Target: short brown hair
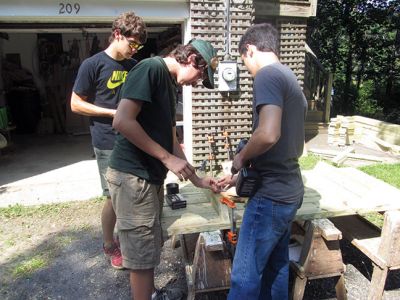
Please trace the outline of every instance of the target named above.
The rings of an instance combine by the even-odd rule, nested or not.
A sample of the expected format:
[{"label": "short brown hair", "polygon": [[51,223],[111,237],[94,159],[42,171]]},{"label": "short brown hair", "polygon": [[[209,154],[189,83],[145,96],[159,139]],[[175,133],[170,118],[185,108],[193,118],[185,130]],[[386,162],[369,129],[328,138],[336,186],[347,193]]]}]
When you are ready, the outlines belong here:
[{"label": "short brown hair", "polygon": [[188,64],[188,59],[190,55],[194,54],[196,55],[195,62],[195,68],[199,69],[203,69],[207,66],[207,62],[206,61],[194,46],[190,44],[186,44],[188,45],[179,45],[167,55],[170,57],[172,57],[176,59],[178,63],[184,64]]},{"label": "short brown hair", "polygon": [[240,55],[244,55],[247,54],[247,46],[248,44],[256,46],[257,50],[263,52],[272,52],[279,57],[279,34],[276,28],[272,25],[268,23],[263,23],[261,24],[257,24],[250,27],[241,38],[238,46]]},{"label": "short brown hair", "polygon": [[138,16],[132,11],[130,12],[126,12],[121,14],[113,21],[112,28],[112,32],[109,39],[110,44],[114,39],[114,31],[119,29],[121,34],[127,37],[133,37],[138,39],[140,43],[144,44],[147,39],[147,33],[146,26],[142,18]]}]

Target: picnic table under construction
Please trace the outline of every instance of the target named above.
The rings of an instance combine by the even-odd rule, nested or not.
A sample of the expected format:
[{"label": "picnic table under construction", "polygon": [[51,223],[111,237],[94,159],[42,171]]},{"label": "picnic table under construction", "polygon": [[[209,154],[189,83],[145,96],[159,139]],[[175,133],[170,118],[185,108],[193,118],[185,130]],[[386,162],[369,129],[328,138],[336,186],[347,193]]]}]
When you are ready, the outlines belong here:
[{"label": "picnic table under construction", "polygon": [[[390,270],[400,268],[400,190],[359,170],[352,168],[337,168],[320,161],[314,169],[302,172],[305,189],[303,204],[298,211],[292,229],[291,266],[297,276],[292,291],[292,299],[302,299],[307,280],[328,277],[337,277],[336,291],[338,299],[346,299],[346,294],[343,274],[345,270],[339,245],[342,235],[371,259],[374,267],[368,299],[378,299],[382,296],[387,273]],[[186,271],[189,294],[188,299],[193,299],[197,293],[230,288],[231,259],[224,252],[223,241],[215,242],[215,236],[209,233],[231,229],[230,209],[219,201],[222,195],[213,193],[208,190],[199,189],[190,184],[182,185],[180,191],[187,201],[186,208],[173,210],[165,204],[163,212],[162,224],[168,235],[179,237],[186,262]],[[359,216],[370,212],[385,212],[385,220],[382,230]],[[239,227],[242,219],[245,203],[236,203],[235,218]],[[225,193],[224,197],[230,197],[229,193]]]}]

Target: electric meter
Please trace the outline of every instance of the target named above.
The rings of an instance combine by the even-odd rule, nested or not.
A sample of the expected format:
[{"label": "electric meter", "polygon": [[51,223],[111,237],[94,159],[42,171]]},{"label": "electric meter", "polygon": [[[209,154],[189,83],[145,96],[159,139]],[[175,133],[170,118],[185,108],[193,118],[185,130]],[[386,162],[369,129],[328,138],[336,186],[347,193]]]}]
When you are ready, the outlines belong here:
[{"label": "electric meter", "polygon": [[230,67],[229,67],[225,69],[224,69],[222,73],[222,76],[225,81],[229,82],[234,80],[235,78],[236,80],[236,71]]},{"label": "electric meter", "polygon": [[219,63],[218,70],[218,76],[219,90],[222,91],[237,91],[238,85],[238,70],[237,63],[233,61],[223,61]]}]

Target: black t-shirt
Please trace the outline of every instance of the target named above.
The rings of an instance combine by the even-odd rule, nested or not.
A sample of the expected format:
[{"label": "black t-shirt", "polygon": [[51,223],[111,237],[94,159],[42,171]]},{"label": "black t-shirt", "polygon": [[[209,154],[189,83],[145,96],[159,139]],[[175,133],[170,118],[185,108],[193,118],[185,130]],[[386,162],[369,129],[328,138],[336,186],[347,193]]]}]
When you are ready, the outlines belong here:
[{"label": "black t-shirt", "polygon": [[258,113],[261,106],[273,104],[282,108],[281,135],[277,143],[267,151],[253,160],[253,164],[262,177],[262,184],[260,188],[257,192],[275,201],[290,203],[297,201],[304,193],[304,188],[298,162],[298,158],[302,155],[304,144],[304,122],[307,110],[307,102],[295,75],[290,68],[279,63],[275,63],[264,67],[258,71],[254,80],[253,123],[253,131],[258,127],[259,119]]},{"label": "black t-shirt", "polygon": [[[73,91],[80,96],[87,96],[89,102],[101,107],[112,109],[116,109],[119,101],[120,91],[128,73],[137,62],[133,59],[125,59],[121,61],[114,60],[103,51],[83,61],[80,67],[74,84]],[[112,127],[112,118],[102,117],[96,117],[90,116],[90,128],[93,146],[102,150],[109,150],[113,149],[115,138],[115,132]]]},{"label": "black t-shirt", "polygon": [[[121,99],[133,99],[143,101],[142,107],[137,119],[144,130],[151,138],[169,152],[172,153],[173,149],[173,144],[172,127],[175,126],[175,108],[177,92],[176,82],[172,77],[164,61],[161,57],[154,57],[143,60],[130,71],[121,92]],[[110,167],[123,172],[132,174],[155,184],[162,184],[168,171],[160,161],[144,152],[128,141],[122,134],[118,134],[116,140],[115,146],[110,159]]]}]

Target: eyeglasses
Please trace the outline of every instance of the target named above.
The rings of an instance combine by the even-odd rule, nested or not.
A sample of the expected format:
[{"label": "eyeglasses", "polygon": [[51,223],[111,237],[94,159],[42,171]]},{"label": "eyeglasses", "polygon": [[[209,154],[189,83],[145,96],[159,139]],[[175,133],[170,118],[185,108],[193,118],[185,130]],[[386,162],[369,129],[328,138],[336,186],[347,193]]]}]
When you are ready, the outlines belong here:
[{"label": "eyeglasses", "polygon": [[138,51],[144,47],[145,46],[135,41],[131,40],[129,40],[127,39],[128,42],[130,47],[132,48],[130,49],[134,49]]}]

